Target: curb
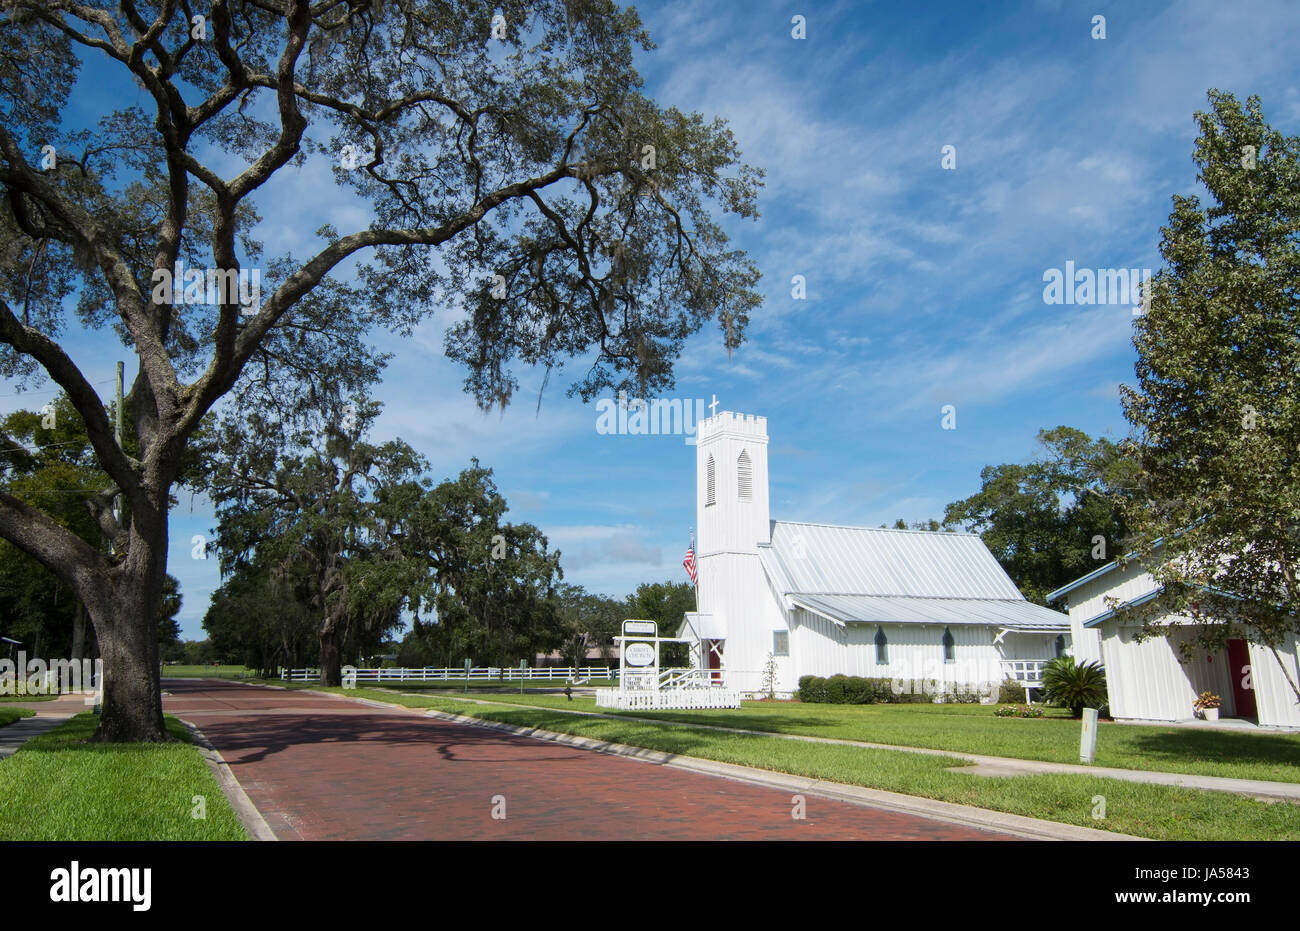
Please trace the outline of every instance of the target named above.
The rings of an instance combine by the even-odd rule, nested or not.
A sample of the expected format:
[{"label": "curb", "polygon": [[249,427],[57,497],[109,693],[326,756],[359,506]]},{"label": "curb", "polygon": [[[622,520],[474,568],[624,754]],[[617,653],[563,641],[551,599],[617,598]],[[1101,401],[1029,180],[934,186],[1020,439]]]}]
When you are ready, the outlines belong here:
[{"label": "curb", "polygon": [[224,795],[234,810],[240,822],[254,841],[277,841],[278,839],[261,814],[248,797],[219,751],[192,722],[178,717],[192,735]]}]

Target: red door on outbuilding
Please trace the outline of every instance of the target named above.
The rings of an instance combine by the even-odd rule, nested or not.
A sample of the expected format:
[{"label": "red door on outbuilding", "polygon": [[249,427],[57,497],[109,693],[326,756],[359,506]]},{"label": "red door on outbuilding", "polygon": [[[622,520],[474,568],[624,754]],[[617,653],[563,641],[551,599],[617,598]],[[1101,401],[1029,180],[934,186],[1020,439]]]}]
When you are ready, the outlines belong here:
[{"label": "red door on outbuilding", "polygon": [[[1227,642],[1229,673],[1231,678],[1237,717],[1252,718],[1257,717],[1257,709],[1253,685],[1253,676],[1250,666],[1249,649],[1246,641],[1242,639],[1232,639]],[[1249,689],[1244,685],[1247,681],[1250,685]]]}]

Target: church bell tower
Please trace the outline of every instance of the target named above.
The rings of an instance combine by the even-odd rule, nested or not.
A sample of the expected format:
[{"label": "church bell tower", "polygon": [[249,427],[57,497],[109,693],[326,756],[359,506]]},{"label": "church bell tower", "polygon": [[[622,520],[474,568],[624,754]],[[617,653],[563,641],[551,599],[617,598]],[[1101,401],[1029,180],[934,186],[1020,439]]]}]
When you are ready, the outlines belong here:
[{"label": "church bell tower", "polygon": [[700,422],[696,438],[697,476],[697,561],[699,565],[699,610],[703,613],[731,613],[735,608],[738,591],[748,586],[766,586],[756,546],[770,542],[769,501],[766,417],[722,411]]}]

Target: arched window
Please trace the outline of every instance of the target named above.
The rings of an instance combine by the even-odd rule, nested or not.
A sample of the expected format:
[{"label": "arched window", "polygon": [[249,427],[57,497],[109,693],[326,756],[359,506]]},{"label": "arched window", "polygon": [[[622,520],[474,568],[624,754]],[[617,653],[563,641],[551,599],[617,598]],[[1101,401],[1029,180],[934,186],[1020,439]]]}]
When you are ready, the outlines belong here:
[{"label": "arched window", "polygon": [[1064,655],[1065,649],[1065,640],[1063,635],[1058,635],[1055,641],[1055,654],[1058,658]]},{"label": "arched window", "polygon": [[742,501],[752,500],[752,465],[747,451],[742,451],[738,459],[737,467],[738,487],[738,498]]},{"label": "arched window", "polygon": [[875,661],[877,665],[888,665],[888,641],[882,627],[878,626],[878,628],[874,639],[876,652],[876,656]]},{"label": "arched window", "polygon": [[945,664],[955,662],[955,641],[949,628],[945,626],[945,629],[942,640],[944,659]]},{"label": "arched window", "polygon": [[709,456],[707,461],[706,474],[706,506],[713,506],[716,502],[716,476],[715,463],[713,457]]}]

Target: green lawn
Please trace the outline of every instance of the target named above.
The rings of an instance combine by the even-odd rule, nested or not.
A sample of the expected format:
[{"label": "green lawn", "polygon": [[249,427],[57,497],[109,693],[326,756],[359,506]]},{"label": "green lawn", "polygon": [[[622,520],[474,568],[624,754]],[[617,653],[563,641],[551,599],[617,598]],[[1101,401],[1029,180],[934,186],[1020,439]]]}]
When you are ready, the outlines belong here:
[{"label": "green lawn", "polygon": [[[542,707],[532,709],[484,707],[445,695],[406,695],[371,689],[326,689],[347,696],[460,713],[488,720],[544,729],[657,750],[890,791],[1144,837],[1171,840],[1300,840],[1300,805],[1262,803],[1229,794],[1127,782],[1084,775],[1042,775],[988,778],[948,770],[963,765],[960,759],[838,745],[820,745],[755,735],[729,734],[643,722],[572,715]],[[1098,795],[1105,797],[1106,814],[1102,820],[1092,817]]]},{"label": "green lawn", "polygon": [[196,677],[229,678],[247,678],[253,675],[253,671],[242,665],[170,665],[164,664],[161,668],[161,677],[179,677],[192,678]]},{"label": "green lawn", "polygon": [[[168,715],[168,729],[178,742],[163,744],[88,744],[98,719],[91,712],[80,713],[57,728],[26,743],[18,752],[0,762],[0,840],[243,840],[248,838],[182,723]],[[195,818],[196,796],[203,796],[207,818]]]},{"label": "green lawn", "polygon": [[21,718],[33,716],[35,712],[29,709],[15,708],[0,708],[0,728],[13,723]]},{"label": "green lawn", "polygon": [[0,703],[27,702],[51,701],[59,697],[58,694],[46,694],[36,695],[16,694],[14,695],[0,695]]},{"label": "green lawn", "polygon": [[[482,695],[482,699],[561,708],[782,733],[817,736],[1064,763],[1077,763],[1081,723],[1060,709],[1047,709],[1047,717],[1039,719],[997,718],[993,706],[970,704],[842,705],[783,702],[745,702],[740,710],[672,712],[619,712],[596,708],[592,698],[541,695],[509,696]],[[1153,725],[1132,725],[1102,722],[1099,726],[1096,765],[1102,766],[1300,783],[1300,733],[1264,734]]]}]

